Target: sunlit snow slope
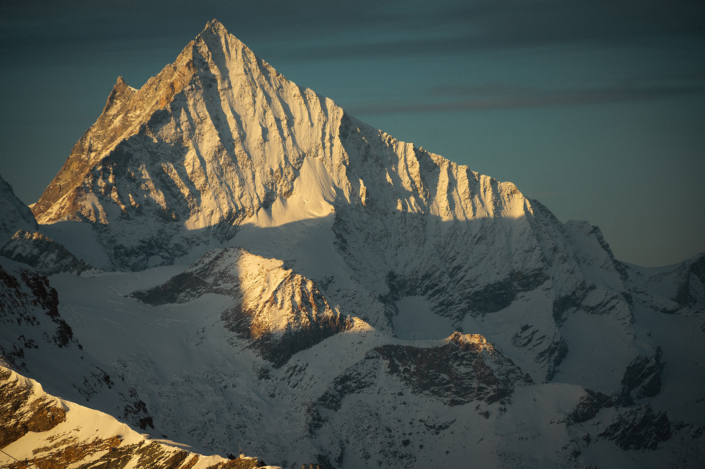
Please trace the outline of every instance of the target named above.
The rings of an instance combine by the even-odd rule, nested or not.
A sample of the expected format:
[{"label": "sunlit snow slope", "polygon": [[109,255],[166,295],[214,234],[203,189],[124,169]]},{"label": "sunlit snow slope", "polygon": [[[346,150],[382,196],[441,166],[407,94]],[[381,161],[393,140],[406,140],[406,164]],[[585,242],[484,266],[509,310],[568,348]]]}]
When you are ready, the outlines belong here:
[{"label": "sunlit snow slope", "polygon": [[9,469],[21,469],[32,467],[57,469],[72,468],[123,468],[127,467],[161,469],[215,469],[267,467],[255,458],[243,458],[230,461],[219,456],[203,456],[178,447],[183,445],[166,440],[152,439],[146,434],[137,433],[130,427],[108,415],[55,397],[45,393],[41,385],[34,380],[28,379],[0,365],[0,414],[2,418],[0,422],[0,464]]}]

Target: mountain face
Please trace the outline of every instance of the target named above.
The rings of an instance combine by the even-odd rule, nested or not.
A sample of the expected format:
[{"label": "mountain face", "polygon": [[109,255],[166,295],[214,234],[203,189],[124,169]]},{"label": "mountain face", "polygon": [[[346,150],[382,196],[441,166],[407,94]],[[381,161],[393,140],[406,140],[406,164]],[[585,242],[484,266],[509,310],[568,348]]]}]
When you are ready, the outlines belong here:
[{"label": "mountain face", "polygon": [[240,458],[229,461],[217,456],[204,456],[174,447],[168,440],[152,440],[146,435],[141,435],[108,415],[47,394],[37,382],[26,378],[7,368],[0,366],[0,395],[2,399],[0,427],[0,447],[3,451],[3,462],[8,469],[27,468],[29,463],[37,467],[50,467],[54,469],[74,468],[85,469],[96,467],[123,468],[127,466],[160,469],[190,468],[197,469],[247,469],[266,466],[256,458]]},{"label": "mountain face", "polygon": [[282,267],[282,262],[251,255],[242,249],[232,248],[224,251],[211,251],[182,273],[170,279],[167,283],[143,292],[135,292],[132,296],[151,305],[159,305],[173,303],[186,303],[209,293],[226,295],[238,300],[233,306],[223,311],[221,317],[225,328],[236,335],[240,340],[249,342],[251,347],[278,368],[285,364],[292,356],[321,342],[332,335],[354,328],[354,319],[333,310],[322,293],[313,282]]},{"label": "mountain face", "polygon": [[175,63],[167,67],[138,91],[131,89],[120,78],[112,91],[102,115],[75,146],[65,165],[32,209],[43,224],[64,220],[89,222],[94,225],[97,239],[106,251],[112,268],[137,270],[174,261],[188,252],[193,246],[213,238],[223,240],[232,237],[238,222],[262,209],[270,207],[275,199],[286,199],[291,195],[294,181],[307,155],[332,161],[340,152],[333,140],[343,111],[331,102],[286,80],[215,21],[179,55]]},{"label": "mountain face", "polygon": [[[7,233],[19,232],[0,249],[5,276],[3,350],[19,368],[59,396],[81,401],[135,425],[189,444],[201,452],[234,452],[235,442],[286,468],[313,461],[326,467],[406,467],[457,466],[471,460],[483,467],[639,467],[685,460],[685,467],[701,467],[705,422],[705,315],[705,254],[665,268],[642,268],[617,261],[599,229],[586,222],[561,223],[538,201],[525,198],[513,184],[499,182],[365,125],[328,99],[291,83],[213,20],[175,60],[137,91],[119,78],[100,117],[78,142],[60,172],[31,210],[41,224],[35,234],[16,216]],[[63,320],[73,336],[64,348],[52,342],[54,324],[42,315]],[[41,283],[51,304],[32,288]]]},{"label": "mountain face", "polygon": [[63,272],[80,273],[92,268],[83,261],[78,259],[62,245],[37,232],[31,233],[25,230],[18,230],[10,240],[0,247],[0,255],[31,266],[43,275],[50,275]]},{"label": "mountain face", "polygon": [[0,245],[12,237],[16,231],[22,229],[34,231],[38,229],[37,221],[29,208],[17,198],[11,186],[0,176]]},{"label": "mountain face", "polygon": [[38,232],[39,226],[30,209],[17,198],[11,186],[0,177],[0,255],[34,267],[45,276],[61,272],[68,272],[79,273],[91,268],[88,264],[78,259],[62,245]]},{"label": "mountain face", "polygon": [[23,269],[20,265],[3,260],[0,266],[0,320],[3,324],[2,341],[0,348],[0,356],[15,369],[26,370],[26,365],[23,360],[28,349],[38,349],[40,345],[61,348],[78,345],[71,328],[61,317],[58,308],[58,296],[56,291],[50,287],[48,279],[28,269]]}]

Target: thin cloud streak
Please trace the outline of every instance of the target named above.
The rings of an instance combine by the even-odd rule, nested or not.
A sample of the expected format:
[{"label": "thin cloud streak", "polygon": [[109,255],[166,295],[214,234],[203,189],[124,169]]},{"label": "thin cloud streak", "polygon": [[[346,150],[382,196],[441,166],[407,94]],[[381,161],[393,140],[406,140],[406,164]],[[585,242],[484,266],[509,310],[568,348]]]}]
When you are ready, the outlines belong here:
[{"label": "thin cloud streak", "polygon": [[[280,0],[264,0],[260,2],[205,0],[195,15],[192,3],[184,0],[139,3],[132,0],[95,2],[77,1],[60,3],[36,0],[32,2],[9,1],[0,7],[0,55],[20,60],[27,55],[54,55],[67,49],[120,48],[126,42],[143,44],[166,39],[180,43],[195,36],[194,26],[216,17],[237,36],[249,43],[261,44],[257,53],[267,60],[283,57],[307,60],[339,60],[344,58],[418,56],[574,44],[601,44],[634,43],[661,38],[687,38],[696,49],[705,43],[705,2],[692,0],[675,2],[664,0],[578,0],[567,2],[560,0],[523,1],[449,0],[430,6],[422,2],[402,1],[340,3],[311,0],[293,3]],[[140,16],[131,14],[139,5]]]},{"label": "thin cloud streak", "polygon": [[[549,91],[524,87],[512,87],[495,83],[491,83],[474,87],[438,87],[431,94],[448,96],[454,94],[465,98],[457,100],[414,103],[408,104],[395,102],[358,104],[347,106],[346,110],[355,115],[363,115],[432,112],[500,110],[588,105],[595,104],[637,102],[705,92],[705,85],[636,87],[629,86],[582,89],[556,90]],[[494,96],[478,97],[490,89],[495,91]],[[495,93],[500,89],[508,94]]]}]

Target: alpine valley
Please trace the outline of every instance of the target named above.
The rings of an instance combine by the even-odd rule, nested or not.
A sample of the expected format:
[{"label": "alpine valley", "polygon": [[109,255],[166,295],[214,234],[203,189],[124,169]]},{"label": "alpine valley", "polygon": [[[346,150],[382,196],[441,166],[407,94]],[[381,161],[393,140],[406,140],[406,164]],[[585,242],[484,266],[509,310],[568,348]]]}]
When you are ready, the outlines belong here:
[{"label": "alpine valley", "polygon": [[[561,222],[537,201],[526,198],[513,184],[484,176],[364,124],[323,96],[290,82],[213,19],[176,59],[138,90],[119,77],[99,118],[85,133],[38,202],[27,208],[0,178],[0,351],[7,366],[0,369],[1,450],[19,460],[30,460],[38,467],[248,467],[241,458],[230,461],[196,454],[250,454],[287,469],[314,462],[324,468],[409,468],[454,467],[509,468],[705,468],[705,253],[668,267],[646,268],[617,261],[598,228],[586,222]],[[65,458],[67,445],[89,449]],[[186,452],[154,439],[188,444]]]}]

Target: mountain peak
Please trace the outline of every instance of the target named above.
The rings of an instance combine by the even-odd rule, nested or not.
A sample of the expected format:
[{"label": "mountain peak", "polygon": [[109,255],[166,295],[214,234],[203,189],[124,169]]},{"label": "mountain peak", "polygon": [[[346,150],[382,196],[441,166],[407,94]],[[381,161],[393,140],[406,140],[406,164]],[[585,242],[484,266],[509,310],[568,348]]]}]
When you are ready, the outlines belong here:
[{"label": "mountain peak", "polygon": [[[203,31],[196,36],[195,44],[204,43],[211,52],[217,51],[214,55],[225,55],[229,56],[231,53],[231,48],[239,50],[246,50],[248,55],[254,57],[254,53],[241,41],[236,37],[228,32],[224,25],[217,20],[213,19],[207,23]],[[189,50],[192,46],[190,43],[185,50]]]},{"label": "mountain peak", "polygon": [[203,32],[210,30],[221,36],[225,36],[229,34],[224,25],[216,19],[207,22]]},{"label": "mountain peak", "polygon": [[[215,43],[223,43],[231,41],[231,38],[237,39],[233,35],[229,33],[223,24],[216,19],[213,19],[206,24],[202,32],[195,38],[197,42],[200,38],[207,43],[211,42],[207,39],[215,39]],[[238,39],[236,42],[240,42]]]}]

